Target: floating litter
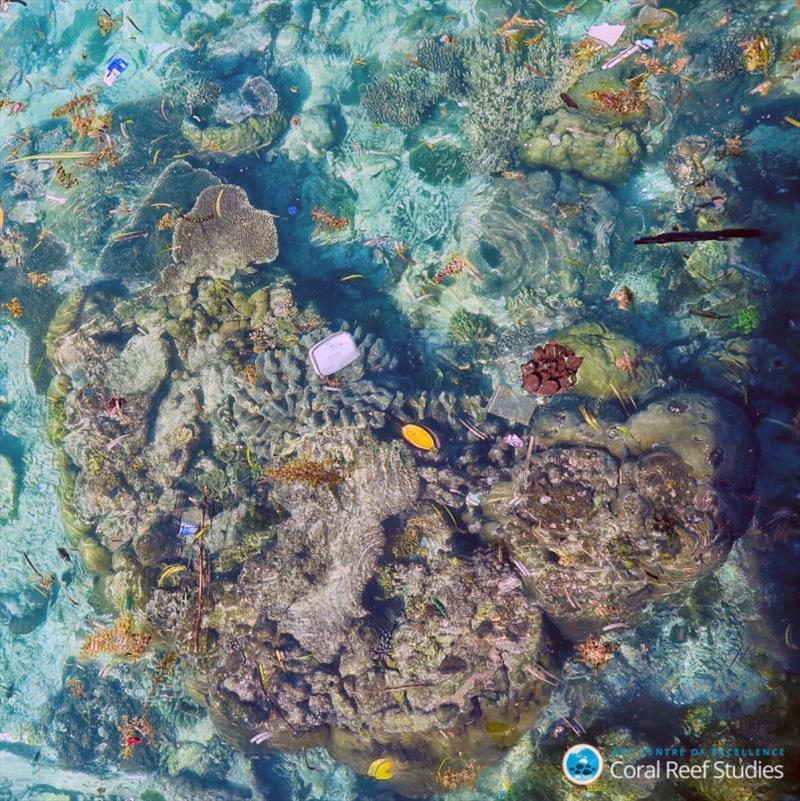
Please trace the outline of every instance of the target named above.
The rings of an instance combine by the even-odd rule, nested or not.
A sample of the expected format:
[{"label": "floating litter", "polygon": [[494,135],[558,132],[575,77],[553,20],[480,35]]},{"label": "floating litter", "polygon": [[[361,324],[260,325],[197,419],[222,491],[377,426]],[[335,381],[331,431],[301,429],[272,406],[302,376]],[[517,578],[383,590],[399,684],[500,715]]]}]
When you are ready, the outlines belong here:
[{"label": "floating litter", "polygon": [[610,47],[614,47],[625,31],[626,25],[615,25],[604,23],[590,27],[588,32],[588,36],[601,42]]},{"label": "floating litter", "polygon": [[107,66],[103,81],[108,86],[112,86],[116,80],[129,66],[129,62],[121,57],[115,57]]},{"label": "floating litter", "polygon": [[188,538],[193,536],[198,533],[201,527],[201,522],[199,512],[195,509],[188,509],[181,517],[178,533],[178,538]]},{"label": "floating litter", "polygon": [[351,334],[345,331],[340,331],[329,336],[312,346],[309,350],[309,356],[313,369],[318,376],[322,377],[331,375],[339,371],[357,359],[359,355],[358,347]]},{"label": "floating litter", "polygon": [[411,445],[421,450],[429,450],[438,449],[440,445],[439,439],[433,431],[419,424],[407,424],[401,427],[401,436]]},{"label": "floating litter", "polygon": [[538,404],[532,396],[516,392],[506,385],[501,384],[496,389],[486,408],[487,413],[504,418],[514,423],[528,424]]}]

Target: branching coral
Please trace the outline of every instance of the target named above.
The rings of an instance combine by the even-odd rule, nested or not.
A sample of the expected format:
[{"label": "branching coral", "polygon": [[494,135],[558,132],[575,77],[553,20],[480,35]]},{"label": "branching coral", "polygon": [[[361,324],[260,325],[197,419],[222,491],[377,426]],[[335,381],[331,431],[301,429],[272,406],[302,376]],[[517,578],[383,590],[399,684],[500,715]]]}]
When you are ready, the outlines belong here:
[{"label": "branching coral", "polygon": [[509,51],[503,38],[498,36],[492,28],[484,27],[464,41],[467,86],[470,105],[465,130],[471,146],[470,161],[473,168],[482,173],[496,173],[506,168],[522,133],[533,121],[533,115],[556,107],[559,102],[559,94],[568,88],[572,80],[570,73],[572,67],[562,61],[563,49],[559,37],[547,31],[536,45]]},{"label": "branching coral", "polygon": [[490,318],[482,314],[477,314],[462,308],[456,311],[451,318],[448,330],[448,337],[455,344],[478,344],[493,343],[496,339],[496,329]]},{"label": "branching coral", "polygon": [[361,102],[370,120],[376,123],[389,123],[405,128],[414,128],[421,122],[423,117],[435,103],[444,89],[447,80],[444,76],[411,66],[400,71],[375,80],[367,87],[362,97]]}]

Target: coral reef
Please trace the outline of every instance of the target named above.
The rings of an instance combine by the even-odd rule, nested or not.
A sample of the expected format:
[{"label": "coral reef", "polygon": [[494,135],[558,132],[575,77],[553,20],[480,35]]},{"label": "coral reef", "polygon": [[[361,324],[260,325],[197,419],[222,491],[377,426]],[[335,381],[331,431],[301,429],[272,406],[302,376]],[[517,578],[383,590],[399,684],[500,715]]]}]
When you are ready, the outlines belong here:
[{"label": "coral reef", "polygon": [[234,100],[223,100],[218,103],[216,109],[216,116],[220,121],[234,125],[242,123],[246,119],[254,116],[265,117],[272,114],[277,110],[279,103],[278,95],[271,83],[262,76],[253,76],[246,79]]},{"label": "coral reef", "polygon": [[[466,560],[455,559],[446,543],[447,532],[429,507],[414,509],[415,473],[398,459],[397,445],[371,444],[367,433],[340,428],[306,443],[317,454],[341,447],[355,463],[352,477],[340,487],[341,496],[317,496],[307,489],[286,487],[278,500],[292,510],[275,546],[264,557],[248,561],[239,577],[227,613],[210,617],[216,643],[208,693],[211,709],[241,746],[252,752],[251,738],[261,732],[269,745],[293,750],[324,741],[332,754],[365,773],[377,753],[390,757],[398,767],[393,784],[403,791],[415,793],[436,788],[436,767],[462,749],[466,762],[486,752],[491,736],[473,722],[472,706],[476,698],[484,712],[512,717],[522,729],[547,699],[547,645],[538,610],[521,601],[521,583],[487,551]],[[424,525],[425,557],[394,563],[395,584],[403,611],[390,628],[379,628],[375,615],[361,606],[363,591],[376,569],[386,538],[377,522],[401,511],[432,520]],[[241,659],[242,636],[247,638],[249,659]],[[270,621],[257,631],[247,621]],[[269,679],[258,678],[258,664]]]},{"label": "coral reef", "polygon": [[15,515],[17,510],[18,480],[17,473],[9,459],[5,455],[0,455],[0,522],[6,522]]},{"label": "coral reef", "polygon": [[548,30],[542,32],[540,41],[535,45],[509,49],[502,38],[489,26],[468,35],[462,43],[464,57],[469,114],[463,128],[470,144],[469,159],[472,169],[485,174],[497,173],[507,167],[523,132],[531,126],[534,114],[554,109],[560,104],[559,94],[568,89],[573,80],[569,63],[564,63],[561,39]]},{"label": "coral reef", "polygon": [[[169,263],[170,230],[159,229],[158,220],[163,216],[165,208],[171,209],[175,214],[187,213],[201,193],[207,188],[221,183],[217,177],[207,170],[194,168],[185,161],[179,159],[172,162],[166,167],[156,181],[129,223],[121,231],[122,236],[111,240],[103,249],[98,260],[98,269],[103,273],[126,280],[135,279],[153,279]],[[137,232],[147,232],[150,236],[126,238],[124,234],[132,234]]]},{"label": "coral reef", "polygon": [[128,616],[118,618],[112,627],[100,628],[87,638],[82,646],[80,655],[83,660],[92,659],[102,655],[107,655],[134,660],[142,658],[147,651],[151,638],[150,634],[135,630],[132,618]]},{"label": "coral reef", "polygon": [[420,178],[428,183],[437,184],[448,181],[455,183],[460,183],[466,178],[467,172],[464,152],[457,145],[446,142],[429,143],[422,142],[409,152],[409,166]]},{"label": "coral reef", "polygon": [[335,375],[340,385],[331,392],[313,370],[305,355],[305,349],[331,332],[324,328],[313,335],[303,335],[296,345],[267,351],[258,355],[255,362],[257,377],[254,385],[237,377],[230,376],[229,387],[232,397],[231,411],[240,434],[258,458],[266,462],[277,456],[284,456],[294,452],[299,438],[307,433],[337,424],[352,424],[380,428],[385,425],[387,413],[400,408],[404,397],[393,379],[380,375],[391,371],[397,360],[387,352],[384,342],[373,335],[362,336],[361,328],[356,328],[354,332],[361,354],[357,360]]}]

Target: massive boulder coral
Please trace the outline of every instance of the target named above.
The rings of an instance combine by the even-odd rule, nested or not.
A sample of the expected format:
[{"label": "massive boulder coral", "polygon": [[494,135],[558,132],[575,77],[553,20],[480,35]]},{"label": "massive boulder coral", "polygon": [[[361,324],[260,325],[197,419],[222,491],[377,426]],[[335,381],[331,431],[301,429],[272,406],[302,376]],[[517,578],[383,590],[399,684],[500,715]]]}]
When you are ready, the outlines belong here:
[{"label": "massive boulder coral", "polygon": [[562,414],[541,421],[536,432],[547,447],[516,467],[510,482],[497,484],[482,507],[492,521],[484,527],[485,536],[505,541],[536,600],[568,636],[578,639],[608,623],[631,620],[650,602],[659,600],[714,570],[723,562],[735,539],[743,533],[751,512],[748,500],[753,478],[748,459],[754,443],[742,413],[728,400],[690,393],[682,393],[655,401],[629,418],[624,426],[581,426]]},{"label": "massive boulder coral", "polygon": [[286,117],[279,109],[265,116],[251,116],[236,124],[225,126],[209,126],[201,128],[189,121],[184,122],[181,131],[185,139],[198,150],[230,156],[249,153],[273,144],[286,127],[287,123]]},{"label": "massive boulder coral", "polygon": [[567,171],[572,170],[588,180],[612,184],[621,184],[627,179],[641,154],[641,148],[636,133],[622,126],[609,128],[586,117],[563,110],[557,110],[554,114],[543,117],[537,126],[523,136],[520,155],[523,162],[533,167],[542,166]]}]

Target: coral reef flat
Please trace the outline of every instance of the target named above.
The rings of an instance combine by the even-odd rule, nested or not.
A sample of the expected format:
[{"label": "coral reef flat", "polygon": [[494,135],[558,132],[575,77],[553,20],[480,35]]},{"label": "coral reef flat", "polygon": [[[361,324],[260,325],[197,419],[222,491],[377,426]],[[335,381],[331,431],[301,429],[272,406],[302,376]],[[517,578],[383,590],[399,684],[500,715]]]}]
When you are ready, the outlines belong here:
[{"label": "coral reef flat", "polygon": [[791,0],[416,0],[151,0],[0,0],[0,745],[0,801],[578,801],[790,801],[799,797],[800,347],[797,216],[800,199],[800,4]]}]

